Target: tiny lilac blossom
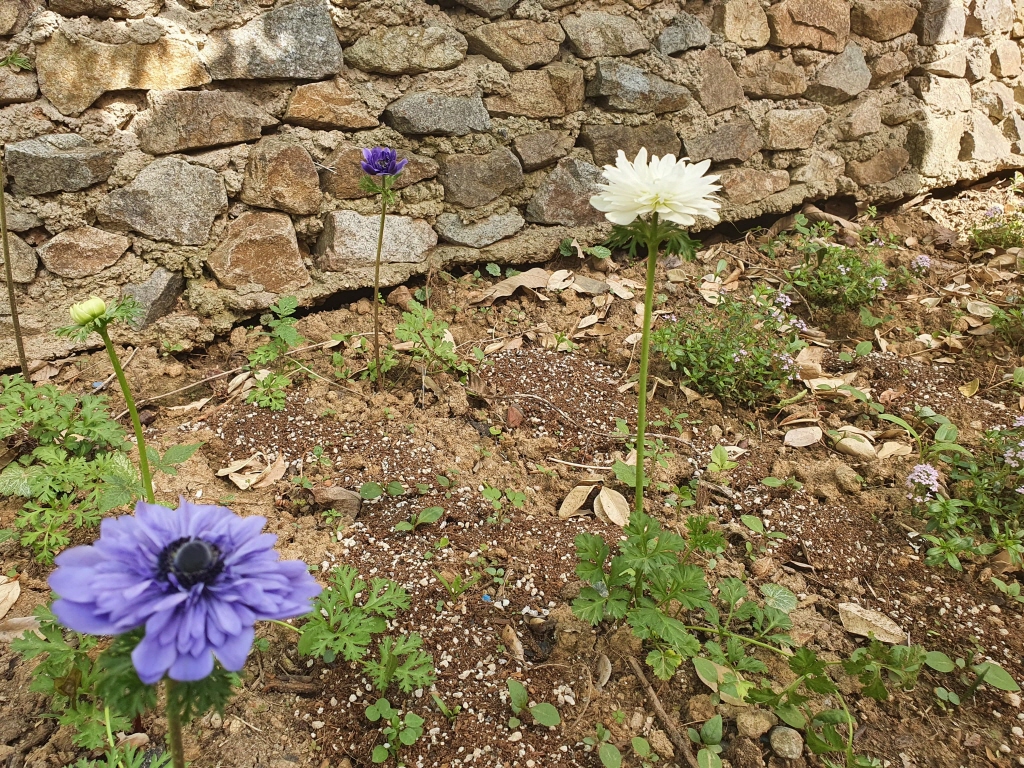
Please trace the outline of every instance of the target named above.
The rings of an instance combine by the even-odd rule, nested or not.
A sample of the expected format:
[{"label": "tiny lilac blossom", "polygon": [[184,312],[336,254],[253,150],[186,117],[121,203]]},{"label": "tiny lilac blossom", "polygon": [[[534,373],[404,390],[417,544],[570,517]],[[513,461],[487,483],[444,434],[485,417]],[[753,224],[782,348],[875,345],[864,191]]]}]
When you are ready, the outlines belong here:
[{"label": "tiny lilac blossom", "polygon": [[919,464],[914,467],[906,478],[905,485],[913,491],[908,494],[908,498],[916,503],[922,504],[934,498],[934,494],[938,494],[940,487],[938,470],[930,464]]},{"label": "tiny lilac blossom", "polygon": [[241,670],[252,647],[256,620],[291,618],[307,613],[320,588],[302,561],[281,561],[273,547],[277,537],[261,533],[267,519],[255,516],[243,518],[224,507],[187,503],[183,498],[177,510],[139,501],[135,514],[102,520],[100,538],[91,545],[70,548],[56,558],[57,569],[50,575],[49,584],[58,596],[52,610],[63,625],[86,634],[119,635],[143,626],[146,633],[132,653],[132,662],[143,683],[154,684],[166,675],[175,681],[197,681],[213,672],[215,658],[229,671]]},{"label": "tiny lilac blossom", "polygon": [[922,275],[930,269],[931,265],[931,260],[929,256],[925,254],[920,254],[911,261],[910,268],[915,274]]}]

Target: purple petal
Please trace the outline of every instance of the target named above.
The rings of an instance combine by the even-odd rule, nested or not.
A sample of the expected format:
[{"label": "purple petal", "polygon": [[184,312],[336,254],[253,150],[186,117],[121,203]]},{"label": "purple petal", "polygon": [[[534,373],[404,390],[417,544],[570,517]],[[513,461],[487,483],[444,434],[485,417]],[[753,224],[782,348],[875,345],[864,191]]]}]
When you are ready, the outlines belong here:
[{"label": "purple petal", "polygon": [[120,634],[125,631],[106,617],[97,613],[93,606],[64,599],[58,599],[52,605],[52,609],[61,624],[75,631],[87,634],[104,635]]},{"label": "purple petal", "polygon": [[148,633],[132,652],[132,662],[142,682],[149,684],[153,684],[159,681],[175,661],[177,654],[172,645],[163,645]]},{"label": "purple petal", "polygon": [[234,672],[240,671],[244,666],[254,639],[254,631],[253,627],[247,627],[238,634],[231,637],[219,647],[213,648],[217,658],[225,669]]},{"label": "purple petal", "polygon": [[187,655],[179,655],[169,669],[167,675],[173,680],[184,682],[197,681],[206,677],[213,671],[214,665],[213,653],[209,649],[204,649],[195,656]]}]

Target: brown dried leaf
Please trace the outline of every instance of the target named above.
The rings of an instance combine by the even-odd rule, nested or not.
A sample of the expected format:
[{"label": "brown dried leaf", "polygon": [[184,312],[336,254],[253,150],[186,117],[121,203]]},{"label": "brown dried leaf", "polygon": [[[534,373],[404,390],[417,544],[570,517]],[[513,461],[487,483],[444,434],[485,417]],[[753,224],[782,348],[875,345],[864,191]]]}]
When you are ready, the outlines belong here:
[{"label": "brown dried leaf", "polygon": [[980,386],[980,380],[976,378],[964,385],[958,387],[958,391],[962,393],[965,397],[969,398],[973,396],[977,393]]},{"label": "brown dried leaf", "polygon": [[277,458],[261,475],[257,480],[252,483],[252,488],[264,488],[269,486],[281,479],[284,475],[286,470],[286,463],[282,452]]},{"label": "brown dried leaf", "polygon": [[855,603],[838,603],[838,608],[840,619],[844,627],[849,633],[865,637],[873,636],[880,641],[892,644],[898,644],[906,642],[906,634],[899,625],[886,615],[874,610],[868,609]]},{"label": "brown dried leaf", "polygon": [[784,445],[795,447],[806,447],[817,443],[822,439],[823,433],[821,428],[817,426],[812,426],[789,430],[786,434],[784,440]]},{"label": "brown dried leaf", "polygon": [[911,454],[912,450],[911,446],[895,441],[883,442],[881,447],[877,450],[877,458],[884,459],[896,456],[906,456]]},{"label": "brown dried leaf", "polygon": [[232,378],[228,384],[227,390],[227,394],[231,394],[247,380],[249,379],[252,374],[248,370],[237,375]]},{"label": "brown dried leaf", "polygon": [[495,300],[513,295],[519,288],[536,289],[546,288],[551,275],[547,270],[537,267],[510,278],[501,281],[483,292],[475,294],[470,297],[470,304],[482,304],[489,307]]},{"label": "brown dried leaf", "polygon": [[521,662],[525,661],[524,648],[515,630],[511,624],[506,624],[502,631],[502,640],[508,650],[514,659]]},{"label": "brown dried leaf", "polygon": [[250,465],[258,459],[263,454],[257,453],[248,458],[238,460],[219,470],[215,473],[219,478],[228,475],[236,473]]},{"label": "brown dried leaf", "polygon": [[185,405],[168,407],[168,411],[184,413],[194,411],[199,411],[213,398],[207,397]]},{"label": "brown dried leaf", "polygon": [[20,581],[17,579],[12,579],[6,576],[0,576],[0,620],[6,615],[16,602],[20,594],[21,590]]},{"label": "brown dried leaf", "polygon": [[598,659],[596,673],[596,686],[599,690],[604,687],[610,679],[612,672],[612,666],[610,660],[607,655],[601,654]]},{"label": "brown dried leaf", "polygon": [[577,515],[584,515],[589,513],[589,510],[582,510],[593,489],[594,485],[577,485],[566,496],[559,508],[558,515],[561,520],[565,520]]},{"label": "brown dried leaf", "polygon": [[15,639],[19,638],[26,632],[33,632],[42,639],[45,639],[41,632],[39,632],[39,620],[32,616],[11,618],[0,622],[0,642],[10,642]]},{"label": "brown dried leaf", "polygon": [[608,487],[603,487],[594,502],[595,515],[621,527],[625,527],[628,522],[630,511],[629,503],[622,494]]}]

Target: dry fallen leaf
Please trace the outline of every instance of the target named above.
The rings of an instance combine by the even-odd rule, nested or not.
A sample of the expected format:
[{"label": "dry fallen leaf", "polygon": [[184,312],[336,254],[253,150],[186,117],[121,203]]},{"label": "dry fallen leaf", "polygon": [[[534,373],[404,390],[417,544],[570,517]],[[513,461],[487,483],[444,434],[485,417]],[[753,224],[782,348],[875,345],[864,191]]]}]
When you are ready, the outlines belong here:
[{"label": "dry fallen leaf", "polygon": [[985,302],[975,301],[969,301],[966,306],[966,308],[969,313],[978,317],[991,318],[994,314],[996,308],[992,305]]},{"label": "dry fallen leaf", "polygon": [[840,619],[845,629],[852,634],[865,637],[872,636],[880,641],[892,644],[903,644],[906,640],[906,634],[898,624],[886,615],[874,610],[865,608],[855,603],[838,603],[838,608]]},{"label": "dry fallen leaf", "polygon": [[968,383],[958,387],[958,391],[962,393],[965,397],[969,398],[975,395],[978,391],[980,384],[980,380],[976,378]]},{"label": "dry fallen leaf", "polygon": [[834,448],[839,452],[854,457],[866,459],[872,459],[876,458],[875,450],[871,444],[864,438],[858,435],[850,435],[841,439],[835,443]]},{"label": "dry fallen leaf", "polygon": [[559,508],[558,515],[560,519],[565,520],[577,515],[588,514],[588,510],[580,511],[589,497],[593,487],[592,485],[576,485],[567,495]]},{"label": "dry fallen leaf", "polygon": [[546,288],[551,275],[548,271],[538,267],[529,270],[513,277],[503,280],[492,286],[487,290],[470,296],[470,304],[482,304],[489,307],[496,299],[511,296],[520,288],[538,289]]},{"label": "dry fallen leaf", "polygon": [[896,456],[906,456],[911,454],[912,450],[911,446],[895,441],[884,442],[877,452],[877,459],[884,459]]},{"label": "dry fallen leaf", "polygon": [[284,476],[286,468],[286,464],[283,453],[278,455],[277,459],[253,482],[251,487],[256,488],[263,488],[272,485]]},{"label": "dry fallen leaf", "polygon": [[[699,661],[704,662],[698,666],[695,659],[695,670],[699,679],[711,690],[718,693],[724,703],[737,707],[749,707],[748,703],[719,689],[721,684],[725,681],[727,677],[742,680],[739,674],[728,668],[706,659],[698,657]],[[712,677],[704,672],[703,668],[709,665],[714,668],[717,677]]]},{"label": "dry fallen leaf", "polygon": [[784,445],[795,447],[806,447],[814,444],[820,441],[823,435],[821,428],[816,426],[791,429],[786,434],[784,440]]},{"label": "dry fallen leaf", "polygon": [[2,619],[13,606],[19,597],[21,590],[20,581],[4,576],[0,576],[0,619]]},{"label": "dry fallen leaf", "polygon": [[243,469],[257,461],[262,454],[258,453],[246,459],[240,459],[217,471],[216,474],[219,477],[237,473]]},{"label": "dry fallen leaf", "polygon": [[610,660],[607,655],[601,654],[597,661],[596,687],[600,690],[609,680],[612,673],[612,666]]},{"label": "dry fallen leaf", "polygon": [[208,397],[183,405],[170,407],[166,410],[174,412],[182,412],[182,413],[201,410],[212,398]]},{"label": "dry fallen leaf", "polygon": [[240,373],[233,377],[228,384],[227,391],[228,395],[232,393],[248,379],[249,379],[252,374],[248,371]]},{"label": "dry fallen leaf", "polygon": [[594,502],[595,515],[601,520],[624,528],[628,522],[630,510],[629,504],[623,495],[611,488],[603,487]]},{"label": "dry fallen leaf", "polygon": [[550,275],[546,286],[547,290],[557,291],[564,290],[572,284],[574,279],[572,271],[568,270],[558,270]]},{"label": "dry fallen leaf", "polygon": [[502,640],[508,650],[514,659],[521,662],[525,661],[524,648],[515,630],[511,624],[506,624],[502,631]]},{"label": "dry fallen leaf", "polygon": [[39,620],[33,616],[12,618],[0,621],[0,641],[5,643],[21,637],[25,632],[34,631],[42,640],[44,637],[39,630]]}]

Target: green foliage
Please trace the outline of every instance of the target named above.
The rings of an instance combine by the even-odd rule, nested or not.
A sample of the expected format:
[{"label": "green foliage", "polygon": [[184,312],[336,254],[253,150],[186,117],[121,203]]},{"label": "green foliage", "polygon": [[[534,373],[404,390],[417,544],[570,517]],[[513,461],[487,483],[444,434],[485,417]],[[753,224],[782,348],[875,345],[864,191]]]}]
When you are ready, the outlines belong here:
[{"label": "green foliage", "polygon": [[51,697],[52,716],[61,724],[75,729],[74,744],[87,749],[98,749],[106,744],[107,720],[104,707],[109,707],[110,728],[130,732],[132,718],[157,700],[153,688],[141,684],[128,659],[126,671],[124,660],[139,639],[138,635],[113,645],[96,658],[97,638],[69,631],[65,634],[48,606],[39,606],[34,613],[40,624],[39,630],[43,638],[30,631],[12,642],[12,648],[27,660],[40,659],[33,671],[29,690]]},{"label": "green foliage", "polygon": [[981,227],[973,227],[968,235],[974,249],[983,250],[994,247],[1004,249],[1024,246],[1024,221],[1018,212],[1007,214],[1001,205],[995,205],[986,212],[986,221]]},{"label": "green foliage", "polygon": [[17,51],[13,51],[0,60],[0,67],[8,67],[12,69],[16,72],[20,70],[33,70],[34,66],[31,61],[23,54]]},{"label": "green foliage", "polygon": [[431,572],[444,587],[448,594],[452,599],[456,599],[477,584],[482,577],[479,572],[475,572],[469,577],[464,579],[462,573],[456,573],[450,581],[436,570]]},{"label": "green foliage", "polygon": [[377,764],[385,762],[390,756],[398,760],[401,747],[413,745],[422,735],[424,719],[413,712],[406,712],[404,717],[401,716],[401,711],[393,708],[387,699],[380,698],[365,710],[366,718],[372,722],[383,722],[381,732],[385,740],[385,744],[375,746],[372,753],[372,763]]},{"label": "green foliage", "polygon": [[836,313],[870,304],[889,285],[890,272],[879,259],[872,257],[865,260],[853,250],[840,246],[831,245],[816,254],[815,258],[806,260],[787,274],[788,278],[812,304]]},{"label": "green foliage", "polygon": [[693,743],[701,746],[697,756],[697,761],[699,768],[721,768],[722,762],[719,756],[722,751],[721,743],[723,732],[723,723],[721,715],[717,715],[704,723],[699,731],[693,728],[688,728],[687,733],[689,738]]},{"label": "green foliage", "polygon": [[752,405],[776,397],[797,371],[792,355],[805,345],[798,338],[791,318],[772,306],[766,296],[756,296],[753,301],[746,302],[723,296],[722,301],[715,307],[699,306],[674,323],[657,329],[652,335],[652,349],[663,356],[685,385],[705,394]]},{"label": "green foliage", "polygon": [[247,395],[246,402],[275,411],[280,411],[284,410],[287,400],[286,390],[292,381],[285,375],[268,371],[264,371],[256,377],[257,384]]},{"label": "green foliage", "polygon": [[925,555],[928,565],[948,565],[958,571],[961,567],[961,558],[988,555],[1004,549],[1015,564],[1024,563],[1024,494],[1017,489],[1024,488],[1024,420],[1018,418],[1013,426],[985,431],[978,449],[971,454],[955,442],[958,438],[956,427],[930,410],[921,409],[917,414],[935,428],[934,441],[923,454],[946,465],[950,487],[949,492],[927,493],[915,507],[915,511],[927,520],[924,537],[932,545]]},{"label": "green foliage", "polygon": [[459,357],[448,330],[448,324],[434,316],[434,312],[413,300],[409,302],[409,310],[402,313],[402,321],[395,326],[394,333],[396,340],[413,343],[410,353],[414,359],[432,369],[467,374],[474,370],[473,366]]},{"label": "green foliage", "polygon": [[410,605],[408,593],[392,580],[376,578],[367,584],[352,566],[339,566],[333,570],[331,585],[318,596],[302,627],[298,648],[301,655],[320,657],[329,663],[339,656],[348,662],[360,662],[365,672],[382,693],[395,680],[404,693],[430,685],[434,679],[432,658],[421,650],[422,640],[418,634],[401,635],[396,638],[384,637],[377,644],[377,659],[366,659],[373,637],[387,631],[387,619],[393,619]]},{"label": "green foliage", "polygon": [[420,511],[422,512],[412,514],[408,520],[399,522],[395,526],[396,531],[414,532],[420,525],[428,525],[438,521],[444,516],[444,509],[440,507],[431,507]]},{"label": "green foliage", "polygon": [[22,546],[30,547],[39,562],[50,563],[58,551],[67,545],[74,529],[96,527],[105,513],[116,507],[132,503],[141,493],[140,480],[126,453],[132,448],[122,427],[110,417],[105,396],[87,395],[78,396],[62,392],[52,385],[32,386],[20,376],[1,376],[0,381],[0,442],[4,441],[20,455],[0,472],[0,495],[27,499],[15,519],[15,530],[0,531],[0,540],[16,538]]},{"label": "green foliage", "polygon": [[686,230],[667,220],[659,220],[656,225],[641,217],[637,217],[630,225],[615,225],[603,245],[609,250],[624,249],[631,259],[648,257],[646,244],[650,242],[658,242],[663,244],[662,254],[666,257],[675,256],[688,261],[693,259],[701,243],[691,238]]},{"label": "green foliage", "polygon": [[1024,308],[1017,306],[1006,308],[996,307],[990,321],[998,334],[1006,341],[1011,344],[1016,344],[1024,338]]},{"label": "green foliage", "polygon": [[73,768],[169,768],[172,764],[172,758],[169,751],[163,751],[157,754],[127,744],[119,748],[109,748],[102,757],[95,760],[91,760],[85,757],[81,758],[74,764]]},{"label": "green foliage", "polygon": [[[508,678],[506,682],[510,699],[510,707],[515,715],[519,715],[528,710],[537,724],[549,727],[554,727],[560,724],[561,720],[557,710],[551,703],[539,703],[532,706],[529,705],[529,693],[523,684],[513,678]],[[516,721],[518,726],[518,717]]]},{"label": "green foliage", "polygon": [[307,341],[298,331],[296,327],[298,320],[294,316],[299,304],[295,296],[281,296],[276,304],[270,306],[270,313],[261,316],[261,322],[267,329],[260,334],[267,340],[249,355],[250,366],[254,368],[265,366],[275,361],[291,349],[301,346]]}]

